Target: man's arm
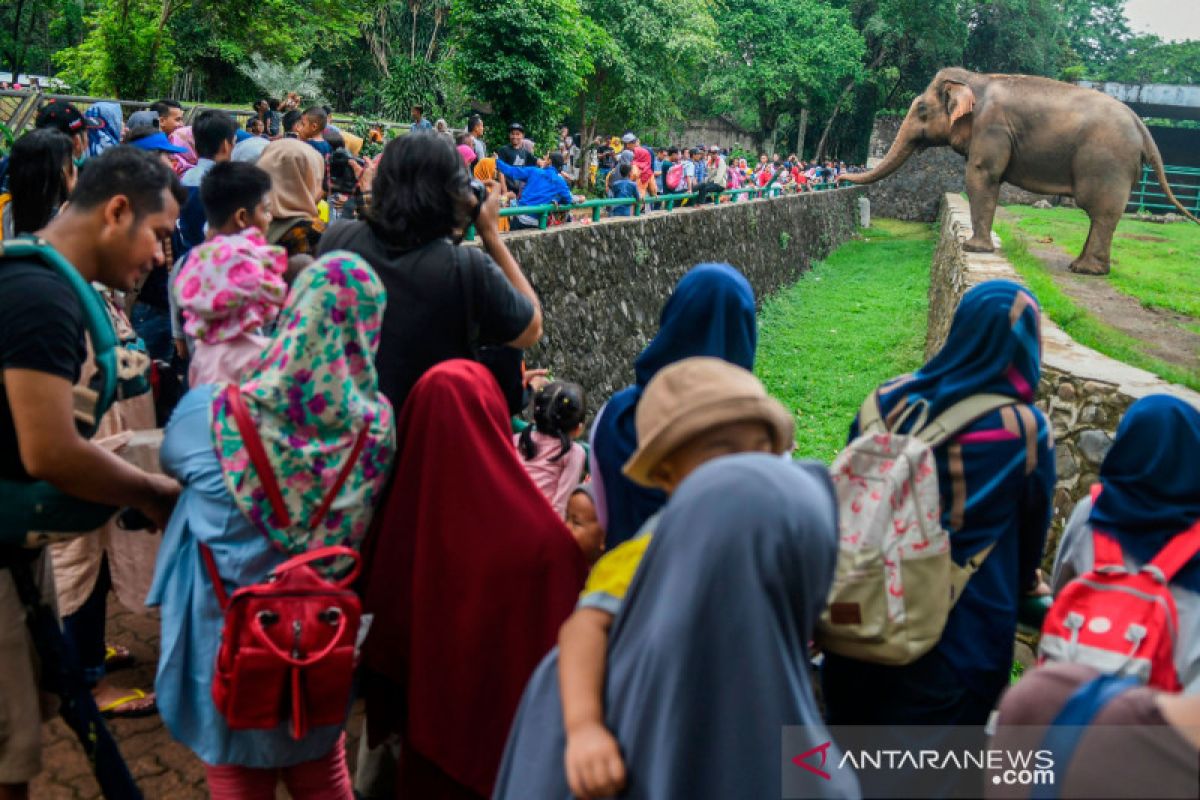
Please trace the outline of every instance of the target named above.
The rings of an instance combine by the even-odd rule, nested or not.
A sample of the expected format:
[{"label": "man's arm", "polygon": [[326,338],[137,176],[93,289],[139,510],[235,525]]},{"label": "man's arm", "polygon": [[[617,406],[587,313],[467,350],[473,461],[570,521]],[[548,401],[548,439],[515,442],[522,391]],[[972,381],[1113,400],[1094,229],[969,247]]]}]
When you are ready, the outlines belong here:
[{"label": "man's arm", "polygon": [[179,485],[167,476],[149,474],[134,467],[112,453],[80,436],[74,425],[72,383],[64,378],[30,369],[6,369],[4,373],[4,384],[16,431],[22,464],[32,477],[46,481],[68,495],[87,501],[138,508],[160,528],[165,526],[179,492]]},{"label": "man's arm", "polygon": [[499,189],[494,183],[489,186],[489,194],[476,221],[476,226],[484,251],[489,254],[515,289],[531,301],[533,308],[533,314],[525,330],[515,339],[507,343],[512,347],[520,349],[529,349],[541,339],[543,322],[541,305],[536,293],[502,239],[499,230]]},{"label": "man's arm", "polygon": [[527,181],[533,168],[529,167],[519,167],[508,164],[499,158],[496,158],[496,166],[499,172],[505,176],[520,181]]}]

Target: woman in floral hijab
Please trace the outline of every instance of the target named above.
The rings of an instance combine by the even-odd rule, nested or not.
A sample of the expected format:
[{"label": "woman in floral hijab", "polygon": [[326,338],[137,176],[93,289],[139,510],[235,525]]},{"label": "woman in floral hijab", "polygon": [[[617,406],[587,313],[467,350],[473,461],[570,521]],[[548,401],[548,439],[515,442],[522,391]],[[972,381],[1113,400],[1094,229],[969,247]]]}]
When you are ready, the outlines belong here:
[{"label": "woman in floral hijab", "polygon": [[[376,274],[358,256],[337,252],[323,258],[299,275],[254,377],[237,387],[225,384],[199,386],[182,399],[167,429],[161,454],[163,467],[185,487],[162,543],[148,605],[161,605],[162,639],[156,684],[160,713],[172,735],[193,750],[206,765],[210,794],[215,798],[272,796],[279,777],[293,795],[349,800],[353,797],[345,763],[342,725],[319,726],[297,741],[285,725],[271,730],[229,730],[210,695],[223,617],[198,545],[207,545],[228,591],[264,581],[272,569],[291,556],[333,544],[359,548],[389,471],[395,445],[393,409],[378,389],[374,361],[385,303],[385,289]],[[280,491],[275,503],[268,498],[263,475],[250,463],[229,402],[235,392],[244,401]],[[324,567],[325,575],[341,575],[349,565],[346,558]],[[344,471],[347,477],[339,491],[330,492]]]}]

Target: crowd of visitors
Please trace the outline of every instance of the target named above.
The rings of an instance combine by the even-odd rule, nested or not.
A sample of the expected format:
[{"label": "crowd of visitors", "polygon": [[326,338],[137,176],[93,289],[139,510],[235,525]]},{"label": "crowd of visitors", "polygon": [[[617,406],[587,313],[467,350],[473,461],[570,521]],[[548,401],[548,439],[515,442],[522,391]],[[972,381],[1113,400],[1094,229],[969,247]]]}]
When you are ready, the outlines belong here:
[{"label": "crowd of visitors", "polygon": [[[171,735],[203,762],[213,798],[273,798],[281,781],[294,798],[782,797],[781,732],[792,725],[834,774],[811,784],[812,797],[871,797],[893,776],[841,768],[826,725],[927,726],[925,739],[896,747],[947,748],[999,711],[998,743],[1022,726],[1078,720],[1081,691],[1102,718],[1181,731],[1170,750],[1142,737],[1134,746],[1172,787],[1196,770],[1200,705],[1181,695],[1199,676],[1200,411],[1174,398],[1148,396],[1128,410],[1092,492],[1071,515],[1048,585],[1039,572],[1055,493],[1054,431],[1033,401],[1041,370],[1040,306],[1028,288],[994,279],[966,291],[943,348],[914,373],[892,378],[866,397],[835,467],[793,460],[795,419],[753,375],[758,341],[755,291],[734,265],[702,263],[685,273],[663,305],[658,332],[632,365],[635,382],[604,402],[523,362],[544,331],[540,298],[501,236],[503,200],[569,203],[568,170],[590,170],[618,196],[648,199],[694,189],[700,203],[742,183],[805,187],[844,168],[763,157],[753,170],[715,149],[653,153],[629,133],[587,166],[569,133],[543,156],[514,124],[492,157],[477,118],[456,141],[413,108],[415,133],[392,139],[373,163],[359,162],[351,136],[330,128],[327,110],[263,100],[244,132],[223,112],[206,112],[184,127],[179,105],[164,100],[125,130],[118,109],[49,102],[11,152],[0,271],[0,498],[0,798],[23,798],[41,766],[41,721],[55,704],[79,737],[106,797],[140,797],[102,718],[159,713]],[[104,637],[109,591],[130,608],[157,607],[162,634],[154,689],[114,685],[108,673],[131,655]],[[1007,692],[1019,611],[1026,599],[1056,594],[1049,616],[1075,632],[1068,647],[1043,647],[1046,662]],[[1095,585],[1157,575],[1161,611],[1120,618],[1118,654],[1101,639],[1113,621],[1093,615]],[[366,734],[356,777],[347,770],[344,725],[356,696],[365,702]],[[982,794],[982,774],[947,775],[945,790]],[[1091,767],[1065,772],[1073,786],[1102,789]],[[1086,740],[1076,757],[1100,764],[1113,752]],[[1133,682],[1092,692],[1103,672],[1134,676]],[[459,246],[473,225],[481,247]],[[349,184],[332,173],[340,152]]]}]

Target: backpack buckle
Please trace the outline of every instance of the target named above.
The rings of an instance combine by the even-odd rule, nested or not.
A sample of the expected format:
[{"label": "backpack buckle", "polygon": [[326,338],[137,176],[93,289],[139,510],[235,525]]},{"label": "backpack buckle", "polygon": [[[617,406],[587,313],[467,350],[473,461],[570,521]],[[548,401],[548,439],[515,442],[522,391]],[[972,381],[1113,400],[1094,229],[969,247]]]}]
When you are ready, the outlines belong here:
[{"label": "backpack buckle", "polygon": [[1146,627],[1142,625],[1134,623],[1129,625],[1126,631],[1124,638],[1136,647],[1144,640],[1148,632]]}]

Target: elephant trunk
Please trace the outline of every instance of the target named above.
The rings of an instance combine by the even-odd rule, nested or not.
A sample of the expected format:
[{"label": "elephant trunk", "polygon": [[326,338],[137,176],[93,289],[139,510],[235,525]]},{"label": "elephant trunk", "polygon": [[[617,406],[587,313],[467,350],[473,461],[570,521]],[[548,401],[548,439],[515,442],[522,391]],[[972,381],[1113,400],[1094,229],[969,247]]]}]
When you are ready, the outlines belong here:
[{"label": "elephant trunk", "polygon": [[845,174],[844,179],[855,184],[871,184],[891,175],[903,165],[917,148],[918,125],[914,121],[913,113],[910,111],[901,126],[894,141],[884,159],[872,169],[867,172],[855,174]]}]

